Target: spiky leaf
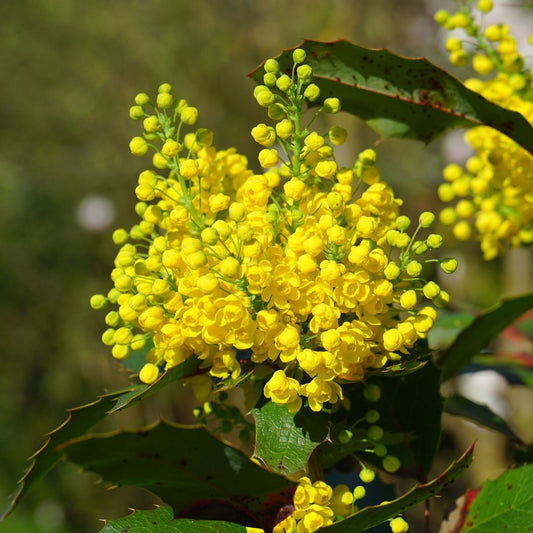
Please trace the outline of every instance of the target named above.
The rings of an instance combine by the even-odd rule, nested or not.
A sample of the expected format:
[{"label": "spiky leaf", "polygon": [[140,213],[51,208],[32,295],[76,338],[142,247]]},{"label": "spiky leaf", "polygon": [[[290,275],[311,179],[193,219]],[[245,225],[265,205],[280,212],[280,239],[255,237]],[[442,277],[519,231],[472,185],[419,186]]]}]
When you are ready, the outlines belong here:
[{"label": "spiky leaf", "polygon": [[[483,125],[490,126],[507,135],[533,154],[533,128],[521,114],[496,106],[467,88],[457,79],[424,58],[406,58],[382,49],[369,49],[344,40],[325,42],[306,40],[299,46],[307,52],[306,62],[313,68],[313,82],[320,87],[320,97],[314,104],[321,104],[326,97],[336,97],[341,100],[343,109],[363,119],[383,137],[395,137],[416,139],[428,142],[450,129]],[[293,48],[282,52],[277,58],[282,71],[291,74]],[[249,74],[257,83],[261,83],[264,71],[261,66]]]}]

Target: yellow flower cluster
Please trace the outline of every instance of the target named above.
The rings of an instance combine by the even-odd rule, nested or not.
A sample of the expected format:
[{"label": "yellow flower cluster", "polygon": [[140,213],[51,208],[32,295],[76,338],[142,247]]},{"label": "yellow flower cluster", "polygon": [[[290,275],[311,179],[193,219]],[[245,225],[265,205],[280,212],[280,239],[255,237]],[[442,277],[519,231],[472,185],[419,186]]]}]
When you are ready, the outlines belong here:
[{"label": "yellow flower cluster", "polygon": [[[138,378],[145,383],[153,383],[162,372],[194,356],[205,371],[192,379],[193,386],[209,391],[213,381],[236,379],[244,372],[254,371],[265,379],[264,396],[296,413],[304,399],[315,412],[343,398],[341,382],[363,380],[366,369],[378,369],[400,360],[434,325],[436,310],[427,303],[446,305],[450,296],[435,283],[422,280],[423,253],[442,244],[440,234],[415,237],[434,222],[433,213],[423,213],[411,237],[407,232],[411,220],[398,214],[401,202],[380,176],[374,150],[363,150],[351,168],[338,168],[333,148],[345,140],[347,131],[335,125],[322,135],[302,123],[305,102],[319,98],[319,88],[311,82],[312,69],[304,63],[305,51],[295,51],[292,75],[280,73],[277,61],[270,60],[265,63],[265,84],[257,87],[254,96],[276,122],[275,126],[259,125],[252,129],[253,138],[264,147],[258,157],[264,172],[257,174],[248,168],[247,160],[233,149],[215,150],[212,132],[202,128],[186,133],[182,130],[196,122],[198,111],[184,100],[175,99],[169,84],[160,85],[155,105],[145,93],[138,94],[129,116],[142,122],[144,133],[130,142],[131,152],[139,157],[153,151],[152,168],[139,173],[136,211],[142,220],[128,231],[117,229],[112,236],[119,249],[111,276],[114,286],[107,296],[95,295],[91,304],[98,309],[109,302],[119,307],[106,315],[107,330],[102,337],[116,359],[125,359],[133,351],[150,347]],[[317,112],[336,113],[340,108],[339,100],[328,97]],[[440,266],[448,273],[456,268],[455,260],[443,259]]]},{"label": "yellow flower cluster", "polygon": [[[530,245],[533,241],[533,156],[506,136],[489,127],[481,126],[469,130],[464,138],[474,151],[464,167],[454,164],[448,165],[443,172],[445,181],[438,189],[439,198],[445,202],[454,202],[453,206],[447,207],[440,213],[440,220],[445,224],[453,225],[453,233],[457,239],[467,240],[475,236],[479,241],[485,260],[493,259],[504,251],[506,242],[513,246]],[[533,126],[533,89],[531,72],[524,71],[524,59],[516,49],[516,43],[507,25],[489,25],[482,31],[476,22],[468,4],[457,13],[451,14],[440,10],[434,18],[447,29],[464,28],[465,32],[475,40],[475,50],[469,53],[463,49],[463,44],[457,37],[449,37],[446,42],[446,47],[450,52],[450,61],[456,65],[467,65],[471,57],[473,69],[481,76],[492,75],[487,79],[467,79],[465,85],[494,103],[522,114]],[[491,11],[492,3],[484,0],[478,3],[478,9],[483,12]],[[460,16],[465,24],[457,24]]]},{"label": "yellow flower cluster", "polygon": [[344,518],[354,511],[354,495],[346,485],[338,485],[333,489],[326,483],[322,481],[312,483],[308,477],[301,477],[293,499],[294,510],[289,516],[274,526],[273,533],[311,533],[321,528],[331,525],[334,521]]}]

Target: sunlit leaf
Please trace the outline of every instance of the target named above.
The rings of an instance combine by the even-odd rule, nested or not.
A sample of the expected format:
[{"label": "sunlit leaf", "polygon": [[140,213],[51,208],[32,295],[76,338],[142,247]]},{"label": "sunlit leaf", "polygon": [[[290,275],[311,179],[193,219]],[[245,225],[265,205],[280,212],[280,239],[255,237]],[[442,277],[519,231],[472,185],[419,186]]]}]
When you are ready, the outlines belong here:
[{"label": "sunlit leaf", "polygon": [[81,437],[62,444],[67,459],[101,476],[105,482],[114,486],[137,486],[151,491],[173,508],[175,514],[185,518],[204,518],[219,519],[217,513],[219,509],[226,515],[228,507],[236,510],[236,516],[243,516],[246,523],[260,521],[266,504],[293,485],[284,478],[268,471],[254,463],[240,451],[215,438],[204,429],[179,426],[168,422],[162,422],[144,429]]},{"label": "sunlit leaf", "polygon": [[227,522],[207,520],[174,519],[172,511],[166,507],[160,507],[155,509],[146,511],[142,510],[137,510],[125,517],[120,518],[107,521],[105,526],[100,533],[246,533],[246,527],[238,524]]},{"label": "sunlit leaf", "polygon": [[[313,68],[313,82],[320,87],[320,98],[314,104],[321,104],[326,97],[336,97],[341,100],[342,109],[363,119],[383,137],[411,138],[428,142],[449,129],[482,125],[488,125],[507,135],[533,154],[533,128],[522,115],[491,103],[476,93],[468,89],[457,79],[424,58],[406,58],[382,49],[368,49],[343,40],[328,43],[310,40],[306,40],[299,47],[307,52],[306,62]],[[282,71],[291,74],[293,48],[284,51],[277,57]],[[260,67],[249,75],[258,83],[262,83],[264,70]]]},{"label": "sunlit leaf", "polygon": [[461,533],[489,533],[493,532],[522,533],[531,530],[533,522],[533,465],[530,464],[505,472],[494,480],[485,482],[469,508]]},{"label": "sunlit leaf", "polygon": [[273,471],[288,476],[305,469],[307,461],[313,450],[328,437],[328,416],[323,412],[316,413],[304,408],[295,414],[291,414],[285,406],[280,406],[268,401],[262,408],[251,410],[256,422],[256,446],[254,455]]}]

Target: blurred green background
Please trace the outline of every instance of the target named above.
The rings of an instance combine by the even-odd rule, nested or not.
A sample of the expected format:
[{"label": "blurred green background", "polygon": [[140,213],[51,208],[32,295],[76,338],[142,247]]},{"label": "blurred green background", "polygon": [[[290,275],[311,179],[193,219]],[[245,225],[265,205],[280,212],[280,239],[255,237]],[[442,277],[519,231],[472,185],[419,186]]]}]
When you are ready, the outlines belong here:
[{"label": "blurred green background", "polygon": [[[26,465],[26,458],[44,443],[43,435],[65,419],[65,409],[92,401],[96,395],[125,386],[129,380],[100,341],[104,314],[92,311],[87,302],[92,293],[108,291],[110,270],[115,251],[110,239],[111,229],[135,223],[133,191],[139,171],[147,164],[129,155],[128,140],[139,133],[139,125],[129,120],[128,109],[138,91],[153,93],[161,82],[172,83],[175,93],[200,109],[200,125],[214,130],[216,147],[236,146],[257,169],[256,148],[249,133],[253,126],[267,118],[252,98],[253,83],[245,76],[263,60],[308,38],[323,40],[348,39],[368,47],[385,47],[402,55],[428,57],[447,69],[440,33],[431,16],[440,3],[421,1],[268,0],[263,2],[239,0],[90,0],[6,0],[0,3],[0,119],[0,225],[3,247],[0,263],[0,309],[2,369],[0,376],[0,500],[2,508]],[[0,527],[5,533],[90,533],[102,528],[98,518],[123,516],[129,507],[152,501],[140,492],[125,490],[110,493],[95,485],[95,478],[64,464],[44,480]],[[439,180],[443,162],[440,140],[426,149],[420,142],[384,141],[376,146],[382,173],[405,199],[407,215],[436,205],[434,186]],[[348,163],[361,150],[377,142],[376,134],[352,117],[338,118],[350,128],[351,139],[345,151]],[[168,397],[127,413],[118,423],[125,425],[153,422],[159,412],[169,411]],[[481,294],[472,283],[460,298],[483,305],[492,302],[499,288]],[[486,271],[495,273],[500,266],[496,262]]]}]

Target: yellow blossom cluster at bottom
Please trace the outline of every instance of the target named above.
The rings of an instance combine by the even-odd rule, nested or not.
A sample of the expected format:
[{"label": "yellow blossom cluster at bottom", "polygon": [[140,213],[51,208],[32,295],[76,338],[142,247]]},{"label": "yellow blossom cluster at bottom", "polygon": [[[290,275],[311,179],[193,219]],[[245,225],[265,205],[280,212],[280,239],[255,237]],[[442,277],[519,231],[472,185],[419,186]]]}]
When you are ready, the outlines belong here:
[{"label": "yellow blossom cluster at bottom", "polygon": [[274,526],[273,533],[311,533],[332,524],[336,520],[344,518],[354,511],[354,498],[352,493],[346,485],[338,485],[333,489],[326,483],[322,481],[311,483],[310,479],[302,476],[293,498],[294,510],[289,516]]}]

